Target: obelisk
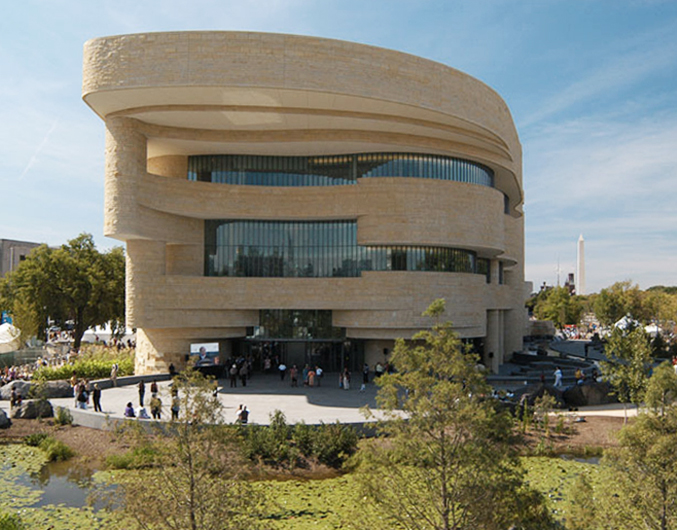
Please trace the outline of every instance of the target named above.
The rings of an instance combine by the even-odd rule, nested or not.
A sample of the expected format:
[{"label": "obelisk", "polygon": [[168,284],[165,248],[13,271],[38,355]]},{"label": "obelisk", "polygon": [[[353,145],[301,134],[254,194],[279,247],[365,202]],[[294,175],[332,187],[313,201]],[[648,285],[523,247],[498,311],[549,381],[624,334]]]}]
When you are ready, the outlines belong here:
[{"label": "obelisk", "polygon": [[582,295],[586,294],[585,279],[585,267],[584,244],[584,239],[581,233],[578,241],[577,252],[577,266],[575,282],[576,286],[576,295]]}]

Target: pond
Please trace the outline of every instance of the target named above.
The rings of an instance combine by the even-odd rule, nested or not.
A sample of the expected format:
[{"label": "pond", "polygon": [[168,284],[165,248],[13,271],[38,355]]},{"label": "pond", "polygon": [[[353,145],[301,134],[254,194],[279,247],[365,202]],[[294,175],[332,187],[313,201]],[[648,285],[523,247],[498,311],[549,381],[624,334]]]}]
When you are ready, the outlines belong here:
[{"label": "pond", "polygon": [[92,530],[109,528],[116,515],[104,509],[104,502],[100,501],[91,506],[88,502],[90,495],[97,484],[95,469],[75,465],[71,462],[46,463],[44,454],[38,449],[20,444],[1,444],[0,449],[0,510],[18,515],[28,528],[35,529],[69,530],[73,528],[85,528]]}]

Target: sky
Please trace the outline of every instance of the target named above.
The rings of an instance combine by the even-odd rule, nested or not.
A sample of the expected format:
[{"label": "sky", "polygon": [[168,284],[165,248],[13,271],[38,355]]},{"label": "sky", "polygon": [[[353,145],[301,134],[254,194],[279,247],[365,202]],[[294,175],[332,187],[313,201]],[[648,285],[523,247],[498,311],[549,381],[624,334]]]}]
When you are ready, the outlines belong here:
[{"label": "sky", "polygon": [[626,279],[644,289],[657,285],[677,285],[677,1],[667,0],[175,0],[25,0],[5,4],[0,22],[0,238],[61,245],[84,231],[92,234],[100,250],[121,244],[103,235],[104,124],[81,100],[83,44],[91,38],[128,33],[187,30],[234,30],[285,33],[340,39],[403,51],[442,63],[476,77],[496,90],[510,107],[523,146],[525,205],[525,278],[537,286],[563,284],[568,273],[575,273],[577,242],[581,233],[585,240],[586,280],[588,294]]}]

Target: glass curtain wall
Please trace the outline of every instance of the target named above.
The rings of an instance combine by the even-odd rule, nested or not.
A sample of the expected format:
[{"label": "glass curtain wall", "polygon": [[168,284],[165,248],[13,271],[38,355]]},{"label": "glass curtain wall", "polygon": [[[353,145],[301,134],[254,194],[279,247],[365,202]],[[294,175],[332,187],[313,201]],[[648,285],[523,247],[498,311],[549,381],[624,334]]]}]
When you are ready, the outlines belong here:
[{"label": "glass curtain wall", "polygon": [[443,247],[401,246],[361,246],[357,244],[357,222],[347,220],[313,222],[209,220],[205,222],[205,276],[261,277],[359,277],[362,271],[414,271],[455,272],[487,274],[479,269],[476,253],[468,250]]},{"label": "glass curtain wall", "polygon": [[466,160],[436,155],[397,153],[367,153],[333,156],[297,157],[244,155],[212,155],[190,156],[188,160],[188,179],[194,181],[239,185],[272,186],[326,186],[354,184],[359,178],[382,177],[397,177],[424,178],[462,182],[494,187],[494,175],[492,170],[480,164]]}]

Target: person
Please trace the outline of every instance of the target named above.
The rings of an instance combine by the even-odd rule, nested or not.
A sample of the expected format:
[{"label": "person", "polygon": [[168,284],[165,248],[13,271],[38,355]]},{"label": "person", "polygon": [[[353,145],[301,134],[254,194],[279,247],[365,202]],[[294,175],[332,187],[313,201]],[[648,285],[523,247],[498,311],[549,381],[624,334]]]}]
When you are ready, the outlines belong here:
[{"label": "person", "polygon": [[84,383],[82,382],[77,385],[77,393],[76,400],[77,404],[76,407],[85,410],[87,409],[87,396]]},{"label": "person", "polygon": [[581,385],[584,381],[584,376],[582,371],[581,368],[577,368],[575,372],[575,377],[577,384]]},{"label": "person", "polygon": [[158,392],[158,388],[157,384],[155,380],[154,379],[151,383],[150,388],[151,396],[156,395]]},{"label": "person", "polygon": [[291,387],[297,387],[298,385],[298,370],[296,366],[297,365],[293,365],[290,371]]},{"label": "person", "polygon": [[237,386],[237,378],[238,372],[237,365],[233,364],[230,369],[229,371],[230,385],[231,388],[236,388]]},{"label": "person", "polygon": [[283,381],[284,381],[285,376],[287,368],[285,364],[284,363],[280,363],[278,366],[278,368],[280,375],[280,380]]},{"label": "person", "polygon": [[554,386],[557,388],[562,387],[562,372],[559,366],[557,366],[554,373],[555,379]]},{"label": "person", "polygon": [[383,374],[384,370],[384,368],[380,361],[376,363],[375,368],[375,377],[379,377]]},{"label": "person", "polygon": [[75,406],[77,409],[78,405],[77,397],[78,395],[78,379],[75,371],[73,371],[70,380],[70,384],[72,388],[73,392],[73,396],[75,400]]},{"label": "person", "polygon": [[236,415],[236,423],[243,424],[243,425],[248,423],[248,419],[249,411],[247,410],[246,405],[241,404],[238,408]]},{"label": "person", "polygon": [[124,416],[130,418],[134,418],[135,414],[133,406],[131,402],[128,402],[125,409],[124,414]]},{"label": "person", "polygon": [[157,420],[161,420],[161,414],[162,402],[160,398],[155,394],[150,401],[150,406],[152,418]]},{"label": "person", "polygon": [[248,375],[248,367],[246,362],[244,362],[241,367],[239,371],[240,378],[242,386],[246,387]]},{"label": "person", "polygon": [[308,374],[308,386],[311,387],[315,386],[316,378],[316,372],[311,368],[310,367]]},{"label": "person", "polygon": [[308,364],[306,364],[303,369],[302,371],[303,383],[304,386],[309,386],[309,376],[310,368]]},{"label": "person", "polygon": [[175,367],[173,363],[170,363],[169,368],[168,367],[170,377],[174,377],[176,375],[176,371]]},{"label": "person", "polygon": [[145,408],[146,407],[140,406],[138,412],[138,419],[150,419],[150,417],[147,412]]},{"label": "person", "polygon": [[99,383],[95,383],[93,388],[92,395],[92,396],[94,407],[95,412],[102,412],[101,404],[100,403],[101,394],[101,390],[98,384]]},{"label": "person", "polygon": [[350,388],[350,373],[347,367],[343,370],[342,379],[343,389],[345,390],[349,390]]},{"label": "person", "polygon": [[316,374],[316,384],[319,388],[321,386],[321,382],[323,375],[323,370],[320,366],[316,366],[315,372]]},{"label": "person", "polygon": [[180,403],[180,399],[178,395],[178,393],[175,393],[172,399],[171,413],[172,411],[172,421],[177,420],[179,419]]},{"label": "person", "polygon": [[16,388],[13,387],[11,391],[10,400],[10,408],[13,409],[13,408],[21,405],[21,396],[17,393]]},{"label": "person", "polygon": [[369,383],[369,365],[366,363],[364,363],[363,368],[363,385],[365,385]]},{"label": "person", "polygon": [[138,383],[139,403],[142,408],[145,394],[145,384],[143,379]]},{"label": "person", "polygon": [[110,376],[113,388],[117,386],[117,379],[119,368],[118,364],[114,363],[112,366]]}]

